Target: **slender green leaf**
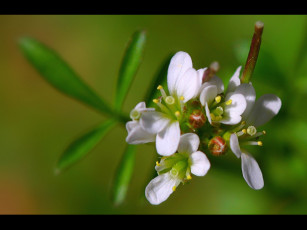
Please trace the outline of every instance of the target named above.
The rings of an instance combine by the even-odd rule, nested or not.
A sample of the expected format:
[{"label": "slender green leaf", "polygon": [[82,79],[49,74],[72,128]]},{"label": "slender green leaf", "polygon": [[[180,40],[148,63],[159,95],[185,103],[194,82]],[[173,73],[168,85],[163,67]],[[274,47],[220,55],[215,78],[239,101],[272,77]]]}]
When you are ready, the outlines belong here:
[{"label": "slender green leaf", "polygon": [[36,40],[32,38],[25,37],[19,40],[19,44],[21,49],[28,60],[36,69],[40,73],[44,79],[61,92],[73,98],[78,100],[91,107],[105,114],[117,117],[107,103],[100,98],[87,84],[83,82],[75,72],[70,68],[66,62],[62,60],[57,53],[48,47]]},{"label": "slender green leaf", "polygon": [[107,120],[101,124],[80,137],[69,145],[68,147],[61,156],[56,166],[56,171],[55,169],[56,174],[60,173],[61,172],[85,157],[101,140],[107,133],[117,122],[114,120]]},{"label": "slender green leaf", "polygon": [[133,35],[129,43],[124,56],[122,62],[119,73],[117,84],[115,102],[115,108],[119,110],[121,109],[122,105],[130,87],[132,82],[141,62],[142,57],[146,39],[145,31],[136,31]]},{"label": "slender green leaf", "polygon": [[127,145],[127,146],[124,153],[118,168],[116,172],[115,178],[113,183],[112,192],[112,199],[114,204],[116,205],[120,205],[124,201],[133,172],[133,170],[135,162],[135,158],[137,146],[135,145]]},{"label": "slender green leaf", "polygon": [[153,83],[149,89],[148,88],[147,93],[145,96],[145,100],[147,107],[149,107],[153,105],[153,101],[152,100],[160,96],[161,96],[160,91],[156,90],[159,85],[162,85],[167,92],[167,76],[168,68],[170,61],[174,54],[175,53],[171,53],[162,63],[152,81]]}]

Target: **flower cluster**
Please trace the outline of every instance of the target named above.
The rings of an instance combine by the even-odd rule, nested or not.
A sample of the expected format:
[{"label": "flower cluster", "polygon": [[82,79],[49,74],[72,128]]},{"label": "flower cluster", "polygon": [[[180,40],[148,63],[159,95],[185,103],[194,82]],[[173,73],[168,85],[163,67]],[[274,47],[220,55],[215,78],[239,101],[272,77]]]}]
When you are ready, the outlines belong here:
[{"label": "flower cluster", "polygon": [[173,56],[168,69],[167,82],[168,90],[158,86],[162,96],[153,100],[157,108],[146,108],[145,102],[140,102],[130,113],[131,121],[127,122],[126,126],[128,133],[126,140],[129,144],[137,144],[155,142],[157,152],[162,158],[156,162],[155,168],[158,174],[147,186],[145,190],[146,197],[150,203],[156,205],[166,200],[175,190],[180,183],[185,183],[192,179],[192,174],[196,176],[205,176],[211,165],[205,153],[210,153],[216,156],[224,155],[229,150],[241,159],[243,176],[249,186],[254,189],[261,189],[264,185],[262,173],[256,160],[242,146],[247,145],[263,145],[259,138],[266,133],[256,129],[267,122],[279,112],[281,105],[281,100],[276,96],[271,94],[263,95],[256,102],[256,94],[252,83],[241,83],[239,76],[242,67],[237,68],[226,89],[222,81],[216,74],[218,67],[216,63],[207,68],[197,70],[193,68],[191,57],[185,52],[180,51]]}]

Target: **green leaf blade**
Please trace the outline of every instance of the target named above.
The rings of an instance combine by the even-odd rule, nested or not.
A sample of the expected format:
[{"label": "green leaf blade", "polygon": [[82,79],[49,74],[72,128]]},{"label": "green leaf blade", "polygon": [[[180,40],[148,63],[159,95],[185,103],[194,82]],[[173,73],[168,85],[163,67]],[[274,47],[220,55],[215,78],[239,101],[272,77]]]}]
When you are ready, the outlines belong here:
[{"label": "green leaf blade", "polygon": [[70,144],[61,156],[57,163],[55,173],[58,174],[64,170],[68,168],[85,157],[101,140],[108,132],[117,122],[114,120],[107,120],[101,124],[80,137]]},{"label": "green leaf blade", "polygon": [[118,205],[122,204],[125,199],[130,181],[133,173],[134,163],[135,165],[136,152],[137,146],[135,145],[127,145],[120,163],[115,175],[114,182],[113,180],[112,195],[112,200],[114,204],[114,205]]},{"label": "green leaf blade", "polygon": [[74,71],[70,68],[66,62],[62,60],[60,56],[53,50],[36,40],[28,37],[24,37],[19,40],[19,44],[20,48],[28,60],[33,66],[39,72],[43,78],[59,91],[103,113],[112,114],[112,110],[88,85],[84,83]]},{"label": "green leaf blade", "polygon": [[130,87],[142,60],[146,39],[146,34],[144,30],[141,31],[138,31],[133,34],[131,39],[126,49],[121,65],[118,78],[116,90],[115,105],[115,109],[120,110]]}]

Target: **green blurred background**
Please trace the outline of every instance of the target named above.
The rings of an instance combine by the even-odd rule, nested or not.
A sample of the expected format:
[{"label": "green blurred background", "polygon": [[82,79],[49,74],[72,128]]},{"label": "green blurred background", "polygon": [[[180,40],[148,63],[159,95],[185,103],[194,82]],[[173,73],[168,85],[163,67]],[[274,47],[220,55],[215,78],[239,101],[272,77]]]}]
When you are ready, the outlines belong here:
[{"label": "green blurred background", "polygon": [[[113,15],[0,15],[0,22],[0,165],[0,214],[307,214],[307,67],[306,16],[294,15]],[[54,170],[56,162],[67,145],[81,134],[98,124],[107,118],[82,104],[61,94],[44,81],[24,57],[18,47],[17,40],[23,36],[32,36],[57,51],[85,81],[108,102],[113,102],[118,72],[127,43],[136,30],[145,29],[147,34],[144,58],[125,102],[124,111],[128,112],[142,99],[162,62],[171,52],[186,51],[191,55],[194,67],[198,69],[207,66],[213,61],[218,61],[220,65],[219,75],[226,83],[240,64],[244,66],[254,28],[254,23],[258,20],[264,22],[263,38],[258,61],[252,80],[258,96],[267,93],[273,93],[279,96],[283,103],[280,113],[268,124],[261,127],[267,131],[267,135],[262,139],[264,146],[249,148],[262,169],[265,185],[260,191],[251,190],[242,177],[240,160],[231,153],[219,158],[207,154],[214,162],[206,177],[194,177],[190,184],[178,187],[177,191],[165,202],[158,206],[153,206],[143,199],[144,188],[150,177],[157,157],[153,145],[140,145],[137,152],[134,172],[125,202],[119,206],[114,206],[110,199],[110,189],[113,182],[115,172],[124,151],[126,132],[123,126],[118,126],[110,131],[93,151],[83,160],[62,174],[55,177]]]}]

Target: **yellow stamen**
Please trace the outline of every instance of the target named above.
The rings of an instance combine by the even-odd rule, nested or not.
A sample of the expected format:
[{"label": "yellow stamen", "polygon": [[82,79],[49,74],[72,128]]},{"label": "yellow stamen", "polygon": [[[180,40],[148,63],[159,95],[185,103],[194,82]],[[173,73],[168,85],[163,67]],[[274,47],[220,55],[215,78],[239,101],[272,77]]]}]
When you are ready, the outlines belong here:
[{"label": "yellow stamen", "polygon": [[172,189],[174,191],[176,191],[176,186],[173,186]]},{"label": "yellow stamen", "polygon": [[265,135],[266,135],[266,131],[264,130],[261,132]]},{"label": "yellow stamen", "polygon": [[215,115],[212,113],[210,113],[211,120],[215,120]]},{"label": "yellow stamen", "polygon": [[192,179],[191,175],[188,175],[187,178],[187,180],[191,180]]},{"label": "yellow stamen", "polygon": [[163,89],[164,88],[160,85],[156,88],[159,90]]},{"label": "yellow stamen", "polygon": [[159,101],[158,99],[153,99],[153,102],[157,104]]},{"label": "yellow stamen", "polygon": [[224,103],[227,105],[230,105],[232,102],[232,100],[230,99]]},{"label": "yellow stamen", "polygon": [[218,121],[222,120],[223,117],[220,115],[216,116],[215,115],[215,120]]},{"label": "yellow stamen", "polygon": [[215,100],[216,103],[220,103],[221,99],[221,96],[217,96],[216,95]]},{"label": "yellow stamen", "polygon": [[185,99],[182,95],[179,99],[182,101]]},{"label": "yellow stamen", "polygon": [[159,162],[157,161],[156,160],[156,165],[159,166],[160,166]]},{"label": "yellow stamen", "polygon": [[181,115],[179,111],[176,111],[175,114],[176,117],[179,117]]},{"label": "yellow stamen", "polygon": [[242,131],[245,135],[247,132],[247,130],[246,129],[242,129]]},{"label": "yellow stamen", "polygon": [[264,144],[260,141],[257,142],[259,146],[262,146]]}]

